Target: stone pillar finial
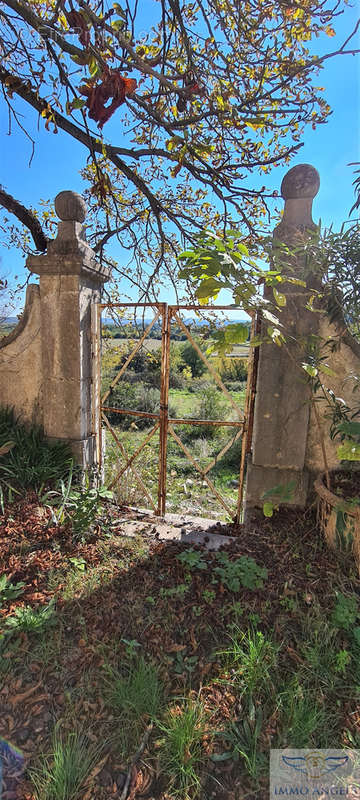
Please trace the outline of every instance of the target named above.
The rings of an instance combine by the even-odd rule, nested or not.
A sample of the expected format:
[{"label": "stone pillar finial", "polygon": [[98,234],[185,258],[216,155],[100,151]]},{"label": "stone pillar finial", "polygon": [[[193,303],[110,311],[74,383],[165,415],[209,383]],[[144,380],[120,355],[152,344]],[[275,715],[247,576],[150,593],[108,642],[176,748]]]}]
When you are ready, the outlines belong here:
[{"label": "stone pillar finial", "polygon": [[282,238],[281,234],[285,233],[286,229],[295,229],[301,231],[308,229],[316,229],[312,217],[312,202],[319,190],[320,184],[320,177],[318,172],[312,165],[306,164],[299,164],[289,170],[284,177],[281,186],[281,195],[285,201],[284,213],[281,221],[274,232],[274,238]]},{"label": "stone pillar finial", "polygon": [[[87,206],[81,195],[68,189],[59,193],[55,199],[55,210],[60,220],[56,239],[50,242],[50,251],[54,252],[58,251],[64,253],[64,248],[74,248],[79,247],[83,250],[86,239],[84,232],[83,226],[87,213]],[[90,249],[88,245],[85,246],[88,252]]]},{"label": "stone pillar finial", "polygon": [[73,221],[83,223],[85,220],[87,212],[87,207],[85,202],[81,196],[77,193],[69,190],[59,192],[55,199],[55,209],[58,216],[61,221]]}]

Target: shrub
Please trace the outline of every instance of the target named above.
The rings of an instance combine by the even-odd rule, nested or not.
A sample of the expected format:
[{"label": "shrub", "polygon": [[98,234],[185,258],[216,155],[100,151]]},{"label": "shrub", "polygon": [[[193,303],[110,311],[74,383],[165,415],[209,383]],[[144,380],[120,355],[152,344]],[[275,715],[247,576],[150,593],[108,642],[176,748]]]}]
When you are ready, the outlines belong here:
[{"label": "shrub", "polygon": [[0,457],[0,482],[7,486],[38,491],[45,485],[54,484],[59,480],[66,478],[73,466],[73,461],[70,446],[62,442],[48,443],[42,430],[39,426],[27,426],[19,422],[12,409],[2,408],[0,412],[0,447],[10,441],[15,445]]},{"label": "shrub", "polygon": [[245,382],[247,378],[248,367],[246,358],[242,358],[231,356],[226,356],[222,357],[218,357],[215,362],[216,366],[215,367],[224,382],[229,381],[241,381]]},{"label": "shrub", "polygon": [[192,377],[200,377],[206,371],[206,367],[204,363],[195,349],[189,341],[182,346],[181,351],[181,355],[185,365],[189,366],[191,370]]}]

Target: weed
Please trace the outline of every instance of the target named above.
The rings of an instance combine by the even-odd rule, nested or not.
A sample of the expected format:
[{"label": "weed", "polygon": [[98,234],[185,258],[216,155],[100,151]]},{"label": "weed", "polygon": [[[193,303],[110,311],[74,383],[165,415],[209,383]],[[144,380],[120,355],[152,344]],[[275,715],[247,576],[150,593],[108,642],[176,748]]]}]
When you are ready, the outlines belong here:
[{"label": "weed", "polygon": [[161,588],[159,593],[161,598],[171,597],[183,599],[185,595],[189,589],[189,585],[184,583],[178,585],[174,587],[166,588]]},{"label": "weed", "polygon": [[297,610],[298,604],[296,597],[292,597],[288,595],[284,595],[280,600],[280,605],[284,608],[291,613],[295,612]]},{"label": "weed", "polygon": [[25,582],[19,582],[15,584],[9,582],[6,575],[2,575],[0,578],[0,607],[9,602],[15,599],[24,592]]},{"label": "weed", "polygon": [[156,601],[154,597],[150,595],[145,598],[145,602],[149,605],[152,606],[156,605]]},{"label": "weed", "polygon": [[82,540],[95,520],[97,513],[99,512],[101,500],[106,499],[111,499],[114,495],[104,488],[93,488],[89,486],[81,490],[72,489],[72,473],[71,471],[66,485],[62,479],[60,482],[60,491],[49,491],[41,498],[43,503],[49,507],[51,512],[53,523],[56,525],[61,525],[67,522],[71,523],[73,534],[74,541]]},{"label": "weed", "polygon": [[1,480],[9,487],[9,482],[13,491],[15,486],[25,489],[31,488],[38,492],[45,485],[49,485],[66,476],[72,467],[73,461],[69,446],[61,442],[49,444],[40,428],[35,426],[29,427],[22,424],[17,420],[13,411],[4,407],[0,411],[0,447],[11,440],[12,446],[1,458],[0,467]]},{"label": "weed", "polygon": [[158,722],[158,727],[162,735],[159,745],[159,758],[161,769],[170,781],[171,795],[175,798],[187,798],[191,792],[192,797],[199,796],[201,786],[200,773],[204,758],[202,747],[202,739],[204,735],[206,726],[206,717],[204,709],[200,701],[189,698],[181,705],[176,705],[169,709],[164,720]]},{"label": "weed", "polygon": [[219,734],[229,749],[224,752],[219,754],[215,754],[211,757],[213,761],[225,761],[231,759],[237,762],[242,760],[247,771],[251,778],[258,781],[260,775],[266,767],[267,759],[265,754],[258,750],[258,742],[261,731],[263,717],[261,708],[256,710],[251,702],[249,715],[244,719],[229,723],[225,730]]},{"label": "weed", "polygon": [[68,559],[71,564],[72,564],[75,569],[81,571],[79,572],[84,572],[86,568],[86,563],[85,559],[81,558],[73,557]]},{"label": "weed", "polygon": [[345,596],[339,592],[337,592],[335,606],[331,616],[331,623],[337,628],[342,629],[347,631],[351,630],[355,623],[359,613],[358,604],[356,596],[352,595],[349,597]]},{"label": "weed", "polygon": [[[219,577],[222,583],[231,591],[239,591],[240,587],[244,587],[254,589],[263,587],[263,579],[267,579],[267,569],[259,566],[253,558],[245,556],[241,556],[234,561],[230,561],[229,557],[227,553],[216,553],[216,558],[220,566],[215,567],[214,571]],[[216,577],[212,580],[216,582]]]},{"label": "weed", "polygon": [[337,644],[336,640],[337,636],[336,632],[323,624],[322,628],[313,627],[307,640],[303,642],[300,648],[301,654],[304,658],[303,677],[303,681],[308,681],[311,687],[315,684],[320,690],[329,690],[333,689],[336,683]]},{"label": "weed", "polygon": [[135,656],[136,650],[137,648],[141,647],[141,645],[136,639],[128,640],[127,639],[122,637],[121,642],[125,644],[126,648],[125,646],[126,654],[127,658],[131,659]]},{"label": "weed", "polygon": [[238,626],[233,626],[233,634],[230,638],[231,643],[228,648],[217,653],[222,657],[226,669],[231,675],[231,679],[242,693],[247,693],[251,697],[255,693],[259,694],[272,684],[272,673],[277,664],[279,646],[265,637],[262,632],[249,630],[245,634]]},{"label": "weed", "polygon": [[347,666],[351,661],[351,655],[349,651],[345,649],[341,649],[336,655],[335,660],[335,671],[341,674],[341,675],[345,675]]},{"label": "weed", "polygon": [[207,568],[207,564],[204,560],[201,553],[192,549],[190,549],[176,556],[177,560],[180,561],[183,566],[190,570],[196,569],[200,569],[202,570]]},{"label": "weed", "polygon": [[328,709],[324,707],[313,692],[303,688],[296,677],[279,697],[282,716],[282,726],[284,733],[281,739],[282,745],[294,748],[323,747],[331,741],[331,717]]},{"label": "weed", "polygon": [[99,760],[103,750],[103,746],[95,746],[85,735],[78,733],[69,733],[63,738],[56,729],[53,739],[53,748],[52,753],[41,760],[38,767],[30,770],[30,775],[35,791],[35,800],[76,800],[83,796],[84,788],[89,786],[89,776]]},{"label": "weed", "polygon": [[105,687],[105,692],[111,706],[119,715],[121,722],[121,727],[119,731],[119,741],[123,755],[129,755],[137,745],[145,726],[158,715],[162,707],[164,691],[156,667],[145,661],[142,656],[137,659],[134,658],[123,674],[111,668],[107,667],[107,677]]},{"label": "weed", "polygon": [[27,606],[16,608],[13,616],[7,618],[5,623],[7,627],[13,630],[18,630],[29,633],[41,633],[48,627],[54,625],[56,621],[55,614],[54,603],[51,603],[47,606],[45,606],[35,611],[31,606]]},{"label": "weed", "polygon": [[195,669],[198,663],[198,656],[184,656],[182,652],[178,651],[175,656],[174,665],[174,672],[177,674],[192,673]]},{"label": "weed", "polygon": [[208,604],[210,604],[214,601],[216,596],[216,591],[212,590],[205,589],[202,593],[203,600]]}]

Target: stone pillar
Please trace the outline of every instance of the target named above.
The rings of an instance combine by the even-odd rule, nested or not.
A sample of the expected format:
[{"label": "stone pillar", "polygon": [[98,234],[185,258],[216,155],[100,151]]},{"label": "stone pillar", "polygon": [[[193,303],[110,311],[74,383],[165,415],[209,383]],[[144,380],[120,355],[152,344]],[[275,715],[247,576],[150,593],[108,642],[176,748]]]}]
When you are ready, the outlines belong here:
[{"label": "stone pillar", "polygon": [[92,355],[91,330],[91,305],[100,301],[103,284],[111,274],[96,263],[94,252],[86,242],[82,225],[86,216],[86,205],[80,195],[70,191],[64,191],[56,196],[55,208],[60,220],[56,239],[49,242],[46,254],[28,257],[27,264],[30,271],[40,276],[40,310],[43,424],[45,434],[51,439],[69,441],[76,461],[84,469],[95,466],[96,462],[95,432],[93,428]]},{"label": "stone pillar", "polygon": [[[280,291],[286,295],[286,305],[280,313],[287,340],[286,346],[279,347],[275,344],[264,344],[260,346],[251,459],[248,465],[246,492],[246,518],[251,518],[252,512],[262,508],[263,502],[262,497],[263,493],[279,485],[285,485],[293,481],[295,485],[290,505],[304,507],[307,498],[309,478],[305,465],[306,447],[310,408],[310,393],[305,373],[299,367],[299,347],[292,339],[305,339],[311,333],[317,333],[318,316],[305,308],[308,294],[304,288],[291,284],[280,284]],[[280,243],[300,249],[290,260],[286,258],[286,272],[307,282],[308,286],[316,286],[316,280],[307,269],[301,246],[310,231],[315,229],[312,217],[312,202],[319,189],[320,182],[318,173],[311,165],[301,164],[291,169],[284,177],[281,187],[281,194],[285,201],[284,213],[280,224],[274,229],[273,240],[274,260],[281,259]],[[266,328],[269,323],[264,320],[262,324]],[[272,291],[268,286],[269,297]]]}]

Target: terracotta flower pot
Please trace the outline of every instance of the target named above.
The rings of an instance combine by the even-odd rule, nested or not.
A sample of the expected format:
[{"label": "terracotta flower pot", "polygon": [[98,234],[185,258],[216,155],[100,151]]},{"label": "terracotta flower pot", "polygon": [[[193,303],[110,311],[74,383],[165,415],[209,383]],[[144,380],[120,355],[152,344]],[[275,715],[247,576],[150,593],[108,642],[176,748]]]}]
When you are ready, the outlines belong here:
[{"label": "terracotta flower pot", "polygon": [[357,502],[358,497],[353,501],[350,499],[344,499],[335,494],[325,486],[325,476],[323,473],[315,480],[314,487],[318,497],[318,523],[320,528],[324,534],[327,544],[334,550],[346,554],[353,554],[360,575],[360,503]]}]

